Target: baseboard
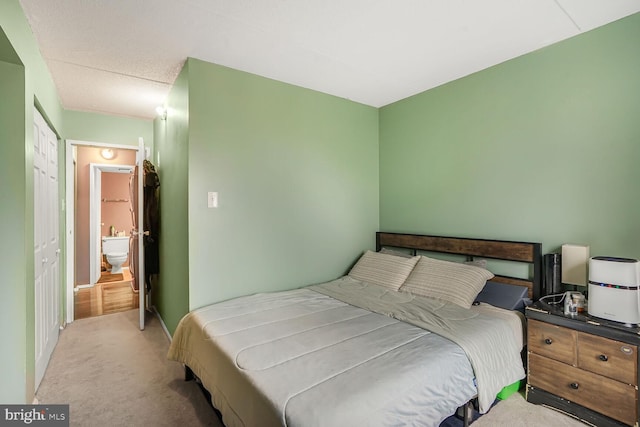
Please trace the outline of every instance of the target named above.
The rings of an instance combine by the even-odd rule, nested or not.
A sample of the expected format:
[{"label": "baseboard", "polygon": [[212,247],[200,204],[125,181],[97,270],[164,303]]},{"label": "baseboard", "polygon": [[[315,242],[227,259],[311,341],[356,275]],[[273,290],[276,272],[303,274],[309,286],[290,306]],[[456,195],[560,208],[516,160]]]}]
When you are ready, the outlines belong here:
[{"label": "baseboard", "polygon": [[172,337],[167,328],[160,314],[157,310],[155,306],[152,306],[152,310],[155,314],[159,320],[162,328],[170,342],[172,341]]}]

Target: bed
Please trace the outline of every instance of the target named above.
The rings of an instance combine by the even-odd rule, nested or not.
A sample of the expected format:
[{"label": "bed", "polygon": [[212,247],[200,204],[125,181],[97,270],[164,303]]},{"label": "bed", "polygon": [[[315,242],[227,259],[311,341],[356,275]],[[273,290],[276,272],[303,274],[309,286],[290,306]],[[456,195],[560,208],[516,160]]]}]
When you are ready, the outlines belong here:
[{"label": "bed", "polygon": [[[525,340],[523,316],[517,312],[476,301],[487,281],[511,288],[515,286],[530,298],[537,299],[541,290],[540,243],[534,243],[377,232],[375,252],[366,250],[347,275],[329,282],[287,291],[252,295],[214,304],[188,313],[177,326],[167,357],[185,365],[189,376],[193,375],[211,395],[211,401],[227,427],[244,426],[437,425],[452,414],[460,411],[465,424],[470,422],[469,409],[473,403],[481,413],[487,412],[501,389],[525,377],[521,354]],[[526,277],[495,276],[477,264],[478,258],[504,260],[528,265]],[[434,252],[465,257],[462,263],[431,258]]]}]

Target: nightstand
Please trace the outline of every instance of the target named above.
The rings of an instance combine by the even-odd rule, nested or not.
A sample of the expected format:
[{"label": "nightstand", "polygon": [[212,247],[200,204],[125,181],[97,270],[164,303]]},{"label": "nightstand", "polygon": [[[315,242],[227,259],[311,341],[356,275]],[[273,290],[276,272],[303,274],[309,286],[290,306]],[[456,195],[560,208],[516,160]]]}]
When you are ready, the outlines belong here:
[{"label": "nightstand", "polygon": [[640,409],[638,399],[638,346],[640,342],[640,328],[628,326],[584,314],[565,316],[561,307],[537,302],[526,309],[527,325],[527,402],[542,404],[558,409],[599,427],[632,425],[638,425]]}]

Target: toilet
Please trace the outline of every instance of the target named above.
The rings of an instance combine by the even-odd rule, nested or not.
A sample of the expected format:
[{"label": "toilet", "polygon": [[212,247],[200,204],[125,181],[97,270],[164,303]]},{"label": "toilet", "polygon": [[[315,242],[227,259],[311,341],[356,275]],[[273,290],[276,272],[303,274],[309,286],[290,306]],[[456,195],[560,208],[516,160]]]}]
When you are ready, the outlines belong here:
[{"label": "toilet", "polygon": [[106,256],[108,263],[112,266],[111,273],[114,274],[122,273],[122,265],[128,260],[129,244],[129,237],[116,237],[104,236],[102,239],[102,253]]}]

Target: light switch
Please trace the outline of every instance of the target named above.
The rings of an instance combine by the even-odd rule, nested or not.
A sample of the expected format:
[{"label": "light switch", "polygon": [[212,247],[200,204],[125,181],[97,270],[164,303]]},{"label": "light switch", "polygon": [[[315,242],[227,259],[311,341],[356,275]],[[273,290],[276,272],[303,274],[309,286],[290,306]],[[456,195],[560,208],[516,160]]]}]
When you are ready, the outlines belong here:
[{"label": "light switch", "polygon": [[211,208],[217,208],[218,206],[218,192],[208,192],[208,207]]}]

